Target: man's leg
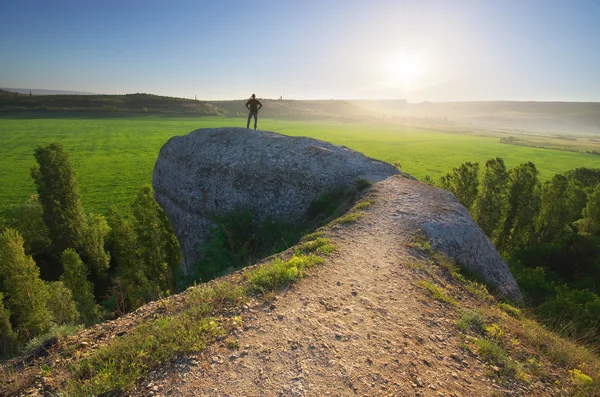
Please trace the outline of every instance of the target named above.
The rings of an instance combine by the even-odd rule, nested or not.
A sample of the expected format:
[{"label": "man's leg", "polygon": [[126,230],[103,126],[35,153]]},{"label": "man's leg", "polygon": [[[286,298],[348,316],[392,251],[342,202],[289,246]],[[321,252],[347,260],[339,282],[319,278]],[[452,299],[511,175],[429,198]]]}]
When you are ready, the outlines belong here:
[{"label": "man's leg", "polygon": [[257,119],[258,113],[256,113],[258,112],[254,113],[254,128],[256,131],[257,127]]},{"label": "man's leg", "polygon": [[247,128],[249,128],[252,115],[254,114],[252,113],[254,112],[250,111],[248,116],[247,123]]}]

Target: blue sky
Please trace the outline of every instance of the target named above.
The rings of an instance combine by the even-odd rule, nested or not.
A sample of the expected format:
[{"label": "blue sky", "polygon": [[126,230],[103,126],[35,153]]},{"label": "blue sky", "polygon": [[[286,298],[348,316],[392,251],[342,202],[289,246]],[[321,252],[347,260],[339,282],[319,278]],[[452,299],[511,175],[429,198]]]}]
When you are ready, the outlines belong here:
[{"label": "blue sky", "polygon": [[508,0],[424,0],[416,1],[388,0],[332,0],[178,1],[117,1],[1,0],[0,5],[0,87],[56,89],[122,94],[139,92],[204,99],[223,99],[246,98],[254,92],[260,97],[298,99],[406,99],[412,102],[474,100],[600,101],[600,1]]}]

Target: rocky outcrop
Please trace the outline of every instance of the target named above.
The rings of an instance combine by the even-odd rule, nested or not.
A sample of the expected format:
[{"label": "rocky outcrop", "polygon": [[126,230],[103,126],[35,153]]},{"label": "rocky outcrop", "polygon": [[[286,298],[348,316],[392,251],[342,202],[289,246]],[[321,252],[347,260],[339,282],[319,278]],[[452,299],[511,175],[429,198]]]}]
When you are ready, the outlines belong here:
[{"label": "rocky outcrop", "polygon": [[349,185],[358,179],[365,179],[375,183],[399,172],[395,167],[344,147],[305,137],[290,137],[271,132],[237,128],[218,128],[214,129],[199,129],[185,136],[171,138],[161,149],[153,173],[153,184],[156,199],[170,218],[183,251],[185,272],[197,259],[196,247],[207,239],[213,217],[239,207],[250,207],[258,220],[266,218],[295,222],[303,220],[311,202],[333,189]]},{"label": "rocky outcrop", "polygon": [[490,241],[472,219],[467,209],[462,206],[451,193],[402,176],[386,179],[399,172],[390,165],[367,157],[350,149],[310,138],[286,136],[270,132],[236,128],[199,129],[187,135],[170,139],[161,149],[153,172],[153,183],[156,199],[170,218],[183,251],[185,272],[197,259],[197,247],[207,240],[214,216],[222,214],[238,207],[250,208],[258,220],[266,218],[290,222],[303,222],[311,202],[335,188],[349,185],[360,178],[375,182],[387,180],[376,185],[377,189],[390,190],[382,197],[394,197],[389,207],[400,228],[398,234],[412,234],[418,229],[425,233],[433,248],[445,253],[470,271],[478,273],[499,292],[513,299],[520,299],[521,295],[514,277]]},{"label": "rocky outcrop", "polygon": [[378,189],[388,191],[394,197],[390,207],[400,234],[423,232],[434,250],[443,252],[463,267],[470,271],[478,274],[499,293],[511,299],[520,300],[522,296],[515,279],[491,242],[474,221],[466,208],[448,191],[430,186],[420,182],[408,180],[401,177],[393,177],[377,185]]}]

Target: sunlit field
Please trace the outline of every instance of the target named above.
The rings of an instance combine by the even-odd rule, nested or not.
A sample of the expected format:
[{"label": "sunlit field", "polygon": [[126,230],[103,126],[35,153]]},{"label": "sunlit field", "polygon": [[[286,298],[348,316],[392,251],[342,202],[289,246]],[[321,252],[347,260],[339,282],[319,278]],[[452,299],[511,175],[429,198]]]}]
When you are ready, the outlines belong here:
[{"label": "sunlit field", "polygon": [[[36,190],[30,175],[30,168],[36,163],[32,153],[37,146],[56,141],[64,143],[77,170],[80,190],[86,211],[105,213],[110,205],[128,207],[142,183],[151,183],[152,170],[160,147],[172,136],[185,134],[199,128],[231,126],[245,126],[246,118],[174,118],[149,116],[130,118],[0,118],[0,213],[9,206],[19,203]],[[482,161],[495,156],[503,157],[509,167],[525,161],[533,161],[540,170],[542,178],[577,167],[599,167],[600,156],[501,144],[498,138],[474,136],[427,131],[385,123],[345,123],[334,121],[300,121],[265,119],[259,121],[259,128],[288,135],[313,137],[349,147],[372,157],[389,162],[400,161],[405,171],[418,178],[428,175],[435,178],[464,161]]]}]

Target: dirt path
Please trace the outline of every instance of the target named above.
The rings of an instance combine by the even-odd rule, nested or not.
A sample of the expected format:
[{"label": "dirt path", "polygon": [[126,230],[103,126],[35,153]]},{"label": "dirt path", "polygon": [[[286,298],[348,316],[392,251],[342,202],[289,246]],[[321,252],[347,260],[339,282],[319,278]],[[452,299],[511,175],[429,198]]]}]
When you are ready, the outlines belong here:
[{"label": "dirt path", "polygon": [[212,346],[196,356],[182,358],[155,371],[140,384],[133,395],[194,396],[466,396],[521,395],[526,391],[516,386],[509,392],[488,378],[489,367],[474,356],[463,352],[456,324],[460,309],[434,300],[415,283],[424,278],[412,264],[426,261],[425,256],[411,246],[409,239],[418,230],[415,224],[407,223],[397,205],[399,194],[404,194],[403,202],[425,200],[414,186],[403,192],[402,178],[390,178],[389,182],[378,184],[374,193],[377,199],[357,222],[332,228],[325,232],[338,249],[325,264],[311,271],[309,276],[278,296],[270,307],[258,302],[250,302],[243,315],[244,330],[233,336],[239,341],[239,349],[228,349],[224,343]]}]

